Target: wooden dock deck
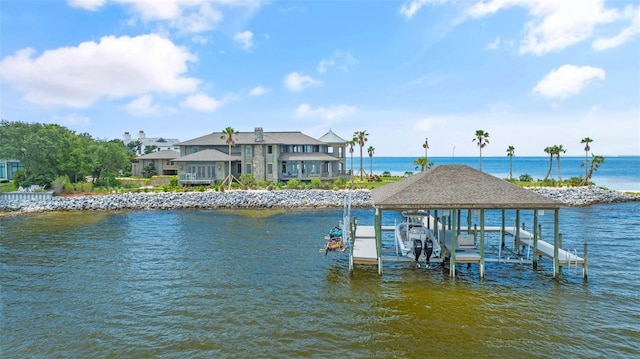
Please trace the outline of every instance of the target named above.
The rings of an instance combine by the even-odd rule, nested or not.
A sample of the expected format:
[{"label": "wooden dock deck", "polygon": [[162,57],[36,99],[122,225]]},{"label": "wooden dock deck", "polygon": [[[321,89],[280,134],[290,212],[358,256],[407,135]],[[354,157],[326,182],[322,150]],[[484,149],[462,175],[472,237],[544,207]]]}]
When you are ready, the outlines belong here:
[{"label": "wooden dock deck", "polygon": [[[377,251],[374,226],[359,226],[356,228],[353,246],[353,264],[366,264],[377,265],[380,256]],[[393,231],[395,230],[394,226],[382,226],[382,231]]]}]

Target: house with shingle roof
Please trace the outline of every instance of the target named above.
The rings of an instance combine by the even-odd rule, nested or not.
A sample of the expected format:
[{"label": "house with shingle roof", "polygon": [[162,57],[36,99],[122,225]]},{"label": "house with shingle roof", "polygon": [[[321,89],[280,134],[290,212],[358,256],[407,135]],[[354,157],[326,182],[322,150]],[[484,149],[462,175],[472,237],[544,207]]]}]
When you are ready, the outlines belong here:
[{"label": "house with shingle roof", "polygon": [[[532,211],[534,222],[532,228],[534,238],[537,234],[538,215],[547,211],[553,213],[554,218],[552,232],[554,255],[554,277],[560,274],[558,252],[561,247],[559,228],[559,211],[563,203],[541,195],[465,165],[440,165],[395,182],[371,190],[376,219],[375,231],[378,263],[381,263],[381,231],[382,211],[387,210],[401,211],[406,210],[424,210],[431,214],[434,228],[438,227],[436,222],[441,221],[450,233],[450,242],[446,242],[444,235],[440,238],[442,247],[448,247],[450,252],[450,275],[455,277],[456,249],[455,240],[466,231],[472,230],[470,221],[465,229],[461,227],[462,211],[475,211],[479,213],[480,221],[479,256],[466,256],[465,263],[480,263],[480,276],[484,277],[484,245],[485,211],[500,211],[502,218],[501,232],[502,236],[502,244],[504,248],[505,218],[505,211],[512,210],[516,212],[516,221],[513,250],[517,250],[517,239],[519,231],[520,215],[521,211]],[[538,264],[534,256],[534,267]],[[444,223],[449,219],[448,226]],[[537,248],[534,243],[534,253]],[[465,218],[470,219],[469,213]]]},{"label": "house with shingle roof", "polygon": [[135,162],[132,163],[132,177],[144,177],[144,169],[148,167],[152,166],[157,175],[177,175],[177,168],[173,161],[173,160],[181,156],[178,151],[170,150],[160,150],[162,151],[153,152],[137,157]]},{"label": "house with shingle roof", "polygon": [[178,143],[181,155],[173,161],[177,168],[178,182],[182,185],[208,185],[220,183],[230,174],[237,178],[244,174],[250,174],[258,181],[265,181],[273,183],[295,179],[299,181],[309,181],[315,177],[323,181],[330,181],[345,176],[346,160],[345,151],[347,142],[331,131],[317,139],[297,131],[266,132],[258,126],[253,132],[239,132],[233,137],[234,143],[231,147],[231,154],[226,141],[226,135],[221,132],[215,132],[193,139]]}]

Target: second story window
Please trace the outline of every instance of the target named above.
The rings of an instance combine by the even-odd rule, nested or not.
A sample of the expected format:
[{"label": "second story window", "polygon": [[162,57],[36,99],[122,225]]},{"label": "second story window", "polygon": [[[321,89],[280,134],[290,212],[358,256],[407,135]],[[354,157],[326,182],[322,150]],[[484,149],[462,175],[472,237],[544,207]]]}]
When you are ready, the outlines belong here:
[{"label": "second story window", "polygon": [[268,154],[272,154],[273,152],[273,146],[269,145],[268,147],[267,145],[267,152]]},{"label": "second story window", "polygon": [[251,155],[252,153],[252,147],[250,145],[246,145],[248,146],[245,146],[245,151],[246,155]]}]

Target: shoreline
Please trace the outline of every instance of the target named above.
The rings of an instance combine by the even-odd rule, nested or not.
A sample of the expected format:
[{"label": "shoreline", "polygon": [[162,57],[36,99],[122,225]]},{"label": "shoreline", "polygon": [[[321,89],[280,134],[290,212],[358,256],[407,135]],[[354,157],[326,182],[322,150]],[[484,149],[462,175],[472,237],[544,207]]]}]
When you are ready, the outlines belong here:
[{"label": "shoreline", "polygon": [[[186,209],[279,209],[302,208],[339,208],[343,206],[345,197],[351,196],[351,206],[357,208],[373,208],[370,189],[342,190],[315,190],[240,190],[220,192],[211,191],[201,192],[181,192],[135,193],[96,195],[87,195],[71,197],[56,196],[46,201],[28,200],[24,201],[12,200],[0,200],[0,217],[46,212],[65,211],[104,211],[127,210],[163,210]],[[593,204],[616,203],[634,201],[640,201],[640,194],[632,194],[591,186],[589,187],[538,187],[529,189],[539,194],[560,201],[566,206],[585,207]]]}]

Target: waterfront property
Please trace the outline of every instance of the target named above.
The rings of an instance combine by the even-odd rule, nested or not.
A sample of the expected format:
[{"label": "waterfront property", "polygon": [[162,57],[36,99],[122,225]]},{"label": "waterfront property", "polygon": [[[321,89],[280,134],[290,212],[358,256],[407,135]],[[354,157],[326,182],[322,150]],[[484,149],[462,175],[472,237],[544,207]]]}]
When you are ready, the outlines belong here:
[{"label": "waterfront property", "polygon": [[162,150],[143,155],[136,158],[136,162],[132,163],[132,177],[144,177],[145,168],[152,168],[157,175],[177,175],[177,166],[172,161],[180,156],[179,151],[169,150]]},{"label": "waterfront property", "polygon": [[13,181],[13,175],[18,171],[23,168],[22,164],[20,161],[8,159],[0,159],[0,181]]},{"label": "waterfront property", "polygon": [[276,183],[290,180],[307,181],[316,178],[326,182],[345,176],[346,160],[346,141],[331,131],[317,139],[299,132],[265,132],[259,127],[252,132],[238,132],[233,137],[233,146],[227,144],[226,133],[216,132],[179,143],[180,156],[173,161],[177,168],[179,185],[210,185],[223,182],[229,175],[239,178],[244,174],[250,174],[258,181]]},{"label": "waterfront property", "polygon": [[[351,271],[354,264],[378,264],[378,272],[382,274],[383,260],[392,258],[383,256],[382,233],[386,229],[382,224],[382,211],[424,210],[428,213],[424,224],[432,230],[444,251],[440,260],[448,267],[450,276],[455,277],[457,263],[478,264],[480,276],[484,277],[485,261],[531,263],[536,269],[539,256],[547,256],[553,259],[553,277],[558,277],[561,266],[578,265],[583,266],[583,278],[587,275],[586,259],[578,257],[576,252],[570,253],[562,249],[562,238],[558,227],[561,202],[551,199],[464,165],[441,165],[393,183],[372,190],[374,210],[374,227],[356,227],[350,263]],[[545,211],[553,213],[553,244],[542,241],[537,217]],[[532,232],[525,231],[520,225],[521,211],[533,211]],[[489,211],[499,211],[502,223],[498,226],[485,226],[485,214]],[[498,233],[500,242],[493,248],[486,248],[489,232]],[[515,211],[515,222],[510,227],[505,223],[506,211]],[[461,224],[465,218],[468,225]],[[472,226],[472,221],[480,222]],[[506,236],[513,238],[507,242]]]},{"label": "waterfront property", "polygon": [[137,139],[132,139],[129,132],[124,132],[123,138],[123,142],[126,146],[131,143],[137,155],[142,155],[147,152],[168,151],[177,151],[180,149],[177,145],[180,141],[177,139],[172,138],[156,137],[155,138],[147,137],[144,131],[140,129]]}]

